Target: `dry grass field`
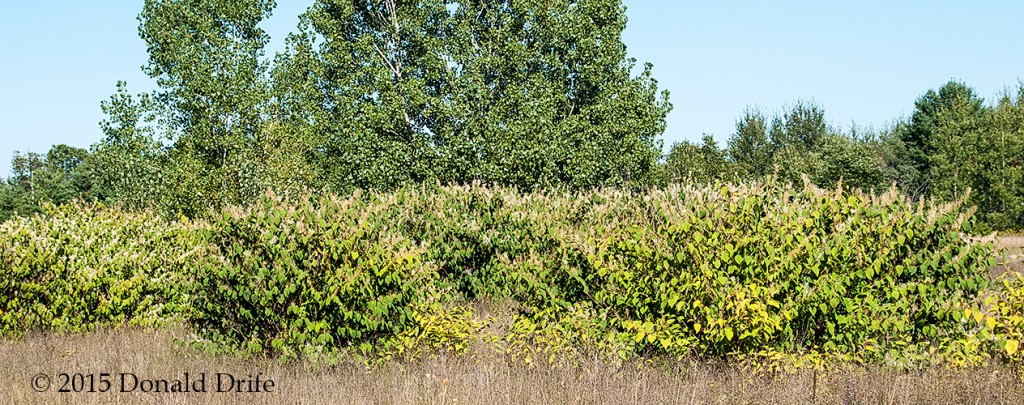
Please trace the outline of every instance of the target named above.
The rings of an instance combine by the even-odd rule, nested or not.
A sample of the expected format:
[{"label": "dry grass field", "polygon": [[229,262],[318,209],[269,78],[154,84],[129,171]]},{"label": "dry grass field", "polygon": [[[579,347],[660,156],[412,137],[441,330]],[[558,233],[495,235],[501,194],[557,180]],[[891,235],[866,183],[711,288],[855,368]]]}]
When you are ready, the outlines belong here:
[{"label": "dry grass field", "polygon": [[1007,249],[1007,254],[1014,256],[1019,260],[1024,260],[1024,257],[1021,256],[1024,249],[1024,235],[1012,235],[1008,236],[999,237],[999,247]]},{"label": "dry grass field", "polygon": [[1010,235],[998,237],[997,248],[1001,249],[1002,253],[1001,261],[1005,264],[1005,267],[1001,266],[993,275],[997,275],[1007,271],[1014,271],[1020,273],[1024,273],[1024,235]]},{"label": "dry grass field", "polygon": [[[925,403],[1024,404],[1024,387],[1011,370],[996,368],[965,370],[935,370],[919,373],[902,373],[868,369],[769,376],[757,376],[734,367],[684,361],[662,367],[613,366],[595,363],[577,369],[513,366],[498,358],[480,361],[435,356],[431,359],[371,369],[350,365],[315,371],[301,364],[282,365],[272,360],[245,360],[208,355],[174,342],[189,337],[185,329],[154,331],[124,329],[73,336],[33,336],[0,345],[0,402],[15,404],[67,403],[76,404],[137,404],[150,403],[183,404],[239,404],[246,403],[295,404],[452,404],[616,403],[631,404],[751,403],[892,404]],[[206,373],[206,393],[120,393],[120,373],[132,373],[140,379],[180,379],[189,371],[193,384],[198,373]],[[244,393],[217,393],[215,373],[227,373],[238,377],[259,375],[274,382],[274,392]],[[112,373],[112,388],[107,393],[59,393],[60,373],[91,375],[98,381],[100,373]],[[33,387],[43,388],[49,378],[50,387],[38,393]],[[88,379],[81,387],[88,392]],[[134,380],[126,376],[129,387]]]}]

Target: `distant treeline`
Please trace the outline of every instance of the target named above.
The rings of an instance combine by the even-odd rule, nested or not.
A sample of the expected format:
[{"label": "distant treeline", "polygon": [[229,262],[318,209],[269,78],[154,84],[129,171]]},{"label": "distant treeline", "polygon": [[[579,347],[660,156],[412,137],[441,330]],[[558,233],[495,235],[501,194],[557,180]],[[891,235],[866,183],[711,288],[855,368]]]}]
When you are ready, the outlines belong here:
[{"label": "distant treeline", "polygon": [[987,104],[964,84],[953,82],[922,96],[911,119],[875,133],[844,133],[828,125],[821,107],[802,102],[775,118],[747,110],[724,150],[706,136],[702,145],[677,144],[663,157],[661,140],[670,106],[667,91],[660,91],[649,63],[637,75],[620,36],[627,23],[621,0],[533,1],[482,0],[478,1],[341,2],[318,0],[301,16],[297,31],[288,36],[286,50],[268,59],[263,52],[269,38],[258,25],[270,15],[275,1],[146,0],[140,15],[140,33],[150,56],[144,70],[160,87],[152,93],[130,94],[125,83],[104,103],[103,137],[88,150],[58,145],[46,154],[15,154],[12,175],[0,188],[0,219],[37,212],[44,202],[62,203],[77,197],[139,208],[152,207],[166,214],[194,216],[228,204],[250,204],[270,189],[281,196],[328,192],[345,194],[355,189],[391,190],[410,183],[481,183],[530,190],[553,187],[577,190],[606,186],[644,188],[676,181],[745,180],[774,175],[798,183],[803,172],[819,185],[833,186],[841,177],[846,185],[875,191],[896,184],[909,196],[953,200],[972,187],[970,202],[979,206],[981,219],[992,229],[1024,228],[1024,184],[1022,173],[1024,117],[1020,90]]},{"label": "distant treeline", "polygon": [[895,184],[910,199],[931,198],[948,201],[958,198],[970,189],[969,203],[978,206],[978,216],[987,229],[1024,229],[1024,85],[1015,91],[1003,93],[995,102],[986,104],[970,86],[952,80],[936,91],[930,90],[916,100],[913,115],[879,131],[865,131],[854,128],[846,133],[829,125],[822,108],[812,103],[799,102],[781,114],[768,118],[759,110],[747,110],[736,123],[736,129],[722,149],[712,137],[705,135],[701,144],[683,142],[672,145],[664,165],[666,181],[743,181],[774,175],[796,183],[801,182],[803,173],[817,186],[834,187],[841,179],[844,186],[879,192]]}]

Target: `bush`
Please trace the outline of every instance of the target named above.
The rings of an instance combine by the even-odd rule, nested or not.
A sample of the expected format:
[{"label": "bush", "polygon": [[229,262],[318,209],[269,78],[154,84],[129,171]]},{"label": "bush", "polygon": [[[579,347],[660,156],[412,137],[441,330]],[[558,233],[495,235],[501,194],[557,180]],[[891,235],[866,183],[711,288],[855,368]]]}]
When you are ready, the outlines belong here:
[{"label": "bush", "polygon": [[16,336],[28,330],[73,331],[90,330],[107,325],[157,325],[173,319],[182,319],[189,302],[183,270],[193,262],[201,242],[191,224],[168,222],[148,212],[131,213],[92,204],[74,203],[59,207],[47,206],[45,215],[12,218],[0,225],[0,335]]},{"label": "bush", "polygon": [[614,356],[655,355],[762,358],[805,355],[862,362],[916,364],[934,359],[967,366],[999,352],[1019,357],[1020,299],[1014,288],[990,289],[986,268],[992,265],[992,244],[971,240],[972,212],[959,202],[942,205],[906,202],[894,191],[881,195],[807,187],[796,189],[773,182],[670,187],[640,193],[614,189],[572,193],[556,191],[526,193],[477,185],[404,188],[391,193],[285,200],[269,195],[253,207],[225,210],[207,221],[167,223],[147,213],[132,214],[101,207],[66,208],[51,216],[12,220],[0,227],[4,284],[0,284],[3,330],[9,333],[33,328],[74,330],[121,322],[151,323],[177,314],[184,317],[211,343],[248,352],[309,357],[353,347],[387,356],[418,354],[417,342],[461,352],[481,329],[468,311],[446,311],[478,298],[516,301],[517,314],[498,339],[511,357],[533,360],[596,352]]},{"label": "bush", "polygon": [[1024,277],[1017,273],[1004,276],[998,285],[997,293],[987,298],[988,307],[986,311],[965,314],[965,317],[976,322],[979,326],[979,334],[991,342],[994,347],[996,353],[999,353],[1012,363],[1020,367],[1024,362],[1024,354],[1021,350],[1020,344],[1024,339]]},{"label": "bush", "polygon": [[333,198],[303,199],[292,205],[272,196],[246,210],[227,210],[204,231],[208,249],[205,260],[194,275],[195,309],[192,324],[214,342],[242,348],[247,352],[278,354],[289,356],[306,355],[354,345],[366,347],[372,342],[400,333],[415,322],[414,306],[438,301],[439,293],[435,288],[436,267],[423,261],[425,249],[393,230],[389,213],[400,201],[396,199],[361,199],[357,196],[344,199]]},{"label": "bush", "polygon": [[[963,338],[968,331],[961,321],[963,311],[973,306],[988,284],[987,267],[991,265],[991,244],[971,242],[961,236],[970,228],[970,212],[956,203],[940,206],[907,203],[894,192],[879,196],[808,188],[800,192],[771,185],[719,185],[703,188],[672,188],[636,198],[634,220],[604,232],[593,244],[580,247],[588,252],[588,263],[580,268],[597,307],[611,309],[620,328],[649,350],[672,354],[722,355],[732,353],[750,353],[768,348],[786,352],[818,351],[858,355],[880,360],[905,346]],[[602,223],[615,223],[609,219],[597,219]]]}]

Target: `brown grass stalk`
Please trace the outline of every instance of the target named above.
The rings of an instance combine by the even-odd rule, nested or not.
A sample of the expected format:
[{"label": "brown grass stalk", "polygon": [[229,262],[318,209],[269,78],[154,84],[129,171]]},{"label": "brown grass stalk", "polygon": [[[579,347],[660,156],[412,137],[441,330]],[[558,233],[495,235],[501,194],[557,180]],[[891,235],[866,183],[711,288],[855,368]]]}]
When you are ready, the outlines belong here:
[{"label": "brown grass stalk", "polygon": [[[205,354],[175,341],[189,341],[191,333],[181,328],[156,331],[133,329],[109,330],[77,335],[35,335],[11,342],[0,342],[0,403],[23,404],[52,403],[93,404],[245,404],[249,403],[370,404],[575,404],[579,403],[666,404],[800,403],[839,404],[976,403],[991,404],[1024,404],[1024,388],[1014,371],[996,366],[966,370],[931,370],[919,372],[900,372],[863,368],[766,376],[753,374],[737,367],[697,361],[671,361],[657,367],[636,362],[615,366],[594,361],[575,367],[531,367],[507,363],[501,356],[471,358],[434,355],[423,359],[368,368],[353,363],[317,370],[305,363],[282,364],[272,359],[243,359]],[[220,372],[241,376],[260,374],[275,381],[275,392],[267,393],[58,393],[55,386],[42,393],[33,390],[31,379],[40,372],[54,378],[59,373],[133,373],[141,378],[180,378],[184,372],[209,374]]]}]

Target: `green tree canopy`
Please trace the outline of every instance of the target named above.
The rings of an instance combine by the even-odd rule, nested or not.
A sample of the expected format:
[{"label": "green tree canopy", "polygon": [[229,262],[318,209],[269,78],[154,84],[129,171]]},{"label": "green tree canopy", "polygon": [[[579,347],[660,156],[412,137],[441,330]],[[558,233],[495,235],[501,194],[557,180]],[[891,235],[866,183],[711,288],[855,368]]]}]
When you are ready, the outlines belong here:
[{"label": "green tree canopy", "polygon": [[795,148],[800,152],[815,151],[830,133],[823,108],[811,102],[798,100],[796,104],[783,114],[773,118],[769,134],[770,141],[773,151],[780,151],[787,148]]},{"label": "green tree canopy", "polygon": [[176,183],[177,178],[165,174],[169,165],[167,151],[156,137],[156,102],[148,93],[135,97],[128,92],[126,83],[118,82],[116,93],[107,100],[100,103],[106,118],[99,123],[104,137],[92,147],[91,167],[94,171],[96,194],[103,199],[123,204],[134,209],[155,206],[171,211],[179,211],[180,207],[172,207],[173,198],[162,198],[168,188],[182,186]]},{"label": "green tree canopy", "polygon": [[266,72],[270,64],[262,58],[269,37],[258,25],[270,15],[276,3],[272,0],[145,0],[140,17],[140,35],[147,45],[149,60],[143,71],[157,80],[156,107],[162,110],[162,122],[173,145],[163,175],[177,187],[164,189],[182,211],[195,212],[209,205],[247,202],[262,192],[261,173],[263,158],[258,152],[270,97]]},{"label": "green tree canopy", "polygon": [[824,138],[818,150],[821,164],[813,178],[815,184],[825,187],[834,187],[841,179],[844,185],[868,191],[878,191],[884,187],[888,186],[883,164],[883,157],[877,144],[872,140],[842,135],[830,134]]},{"label": "green tree canopy", "polygon": [[717,180],[731,179],[731,167],[726,158],[725,151],[721,150],[711,135],[704,134],[702,138],[702,145],[697,145],[686,141],[673,144],[666,158],[665,173],[669,182],[690,181],[701,183],[708,183]]},{"label": "green tree canopy", "polygon": [[639,76],[631,76],[635,61],[627,58],[621,35],[627,20],[619,0],[545,1],[454,1],[424,0],[404,2],[317,1],[303,17],[300,32],[289,38],[290,49],[275,71],[275,93],[297,121],[292,130],[321,134],[312,148],[326,183],[334,188],[389,187],[405,181],[439,180],[460,182],[479,180],[528,188],[548,184],[577,188],[608,184],[649,183],[661,149],[656,137],[663,132],[665,117],[670,108],[666,92],[659,93],[648,64]]},{"label": "green tree canopy", "polygon": [[87,150],[62,144],[53,146],[45,155],[31,152],[23,154],[16,152],[12,160],[12,176],[5,182],[0,182],[0,222],[14,215],[29,215],[39,212],[43,203],[62,204],[76,198],[81,198],[89,200],[96,198],[94,191],[94,172],[91,165],[91,156]]},{"label": "green tree canopy", "polygon": [[979,144],[970,149],[978,152],[966,157],[969,176],[967,180],[968,185],[974,188],[974,202],[979,206],[980,216],[987,224],[996,229],[1024,229],[1024,82],[1014,92],[1006,91],[990,110],[984,125],[986,129],[978,140]]},{"label": "green tree canopy", "polygon": [[902,127],[900,138],[905,145],[903,158],[912,163],[916,173],[909,187],[925,189],[925,195],[948,199],[955,198],[966,191],[968,174],[964,170],[971,170],[965,166],[967,156],[974,153],[972,149],[982,128],[985,113],[984,100],[974,94],[973,89],[960,82],[952,81],[942,86],[938,91],[930,90],[915,102],[915,109],[908,124]]},{"label": "green tree canopy", "polygon": [[742,178],[759,178],[771,174],[771,157],[772,153],[768,137],[766,119],[760,111],[748,108],[736,123],[736,131],[730,137],[727,143],[727,155],[729,160],[735,164],[737,172]]}]

